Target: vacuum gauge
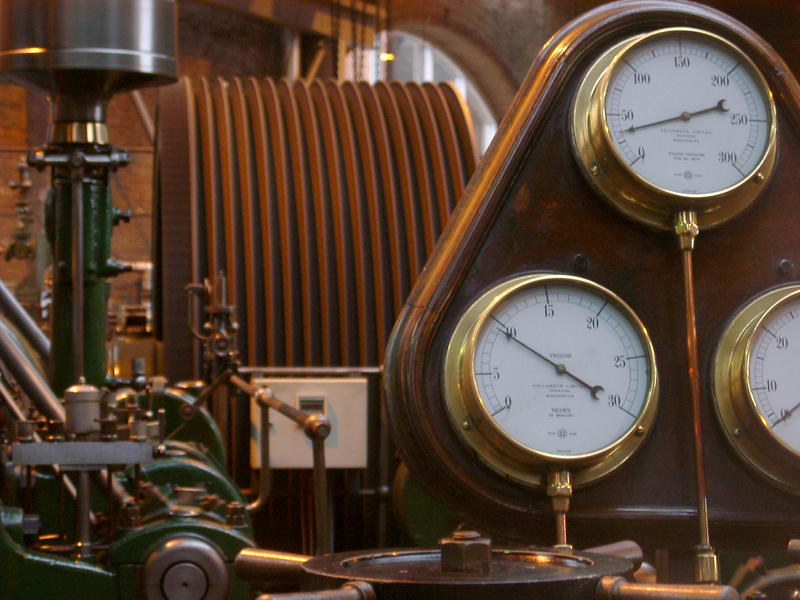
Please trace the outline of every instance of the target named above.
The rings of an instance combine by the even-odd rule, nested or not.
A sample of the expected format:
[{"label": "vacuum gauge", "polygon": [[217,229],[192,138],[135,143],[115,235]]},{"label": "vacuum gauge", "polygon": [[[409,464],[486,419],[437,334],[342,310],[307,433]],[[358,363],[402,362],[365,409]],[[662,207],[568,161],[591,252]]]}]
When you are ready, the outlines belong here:
[{"label": "vacuum gauge", "polygon": [[480,296],[462,316],[450,340],[445,364],[445,392],[448,411],[459,435],[486,463],[508,476],[531,485],[540,485],[548,470],[568,467],[576,485],[588,483],[615,469],[636,450],[651,427],[656,410],[657,376],[652,344],[641,321],[617,295],[589,280],[562,274],[526,274],[497,284]]}]

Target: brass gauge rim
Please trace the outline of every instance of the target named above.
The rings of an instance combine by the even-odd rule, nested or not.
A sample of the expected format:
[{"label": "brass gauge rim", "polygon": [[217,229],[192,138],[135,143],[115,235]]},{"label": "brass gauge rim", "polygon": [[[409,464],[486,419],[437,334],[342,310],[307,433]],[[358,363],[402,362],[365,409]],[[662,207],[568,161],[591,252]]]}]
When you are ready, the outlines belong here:
[{"label": "brass gauge rim", "polygon": [[712,396],[714,408],[724,434],[739,457],[753,470],[782,489],[800,494],[800,454],[790,448],[772,432],[771,428],[760,413],[750,388],[749,369],[754,334],[765,320],[784,304],[800,297],[800,284],[793,283],[768,290],[749,301],[735,313],[724,329],[715,349],[712,360]]},{"label": "brass gauge rim", "polygon": [[[755,64],[739,47],[722,37],[701,29],[686,27],[672,27],[657,30],[629,38],[609,48],[590,66],[579,87],[574,100],[570,126],[573,150],[588,180],[612,206],[633,220],[658,229],[672,231],[675,210],[693,210],[697,212],[698,224],[703,229],[718,226],[738,215],[754,202],[774,170],[777,153],[777,118],[773,95],[763,75]],[[658,38],[676,34],[683,34],[710,39],[727,48],[740,59],[762,94],[768,110],[769,127],[765,147],[757,164],[734,185],[710,193],[680,194],[652,183],[633,170],[619,152],[612,139],[604,108],[610,79],[627,55],[637,47]]]},{"label": "brass gauge rim", "polygon": [[[530,486],[540,487],[545,485],[547,472],[554,469],[570,469],[573,487],[581,487],[603,478],[618,468],[636,452],[652,429],[657,409],[658,381],[654,349],[646,328],[634,311],[615,293],[588,279],[560,273],[529,273],[516,276],[493,285],[479,296],[461,316],[450,339],[445,356],[444,383],[445,402],[451,423],[461,440],[474,451],[481,461],[500,474]],[[495,425],[480,397],[473,369],[475,347],[493,309],[519,291],[546,283],[564,284],[591,291],[612,303],[629,322],[645,351],[649,380],[642,406],[632,425],[617,439],[603,447],[588,453],[576,455],[559,455],[537,450],[515,440]]]},{"label": "brass gauge rim", "polygon": [[752,334],[747,337],[742,365],[742,376],[744,380],[747,396],[753,410],[759,414],[759,419],[767,432],[772,438],[777,443],[794,457],[798,457],[797,452],[787,445],[783,440],[773,433],[772,429],[763,417],[758,413],[757,402],[752,390],[749,365],[754,352],[753,343],[755,338],[755,334],[772,314],[783,306],[800,297],[800,288],[783,297],[768,308],[760,318],[755,323],[752,330]]}]

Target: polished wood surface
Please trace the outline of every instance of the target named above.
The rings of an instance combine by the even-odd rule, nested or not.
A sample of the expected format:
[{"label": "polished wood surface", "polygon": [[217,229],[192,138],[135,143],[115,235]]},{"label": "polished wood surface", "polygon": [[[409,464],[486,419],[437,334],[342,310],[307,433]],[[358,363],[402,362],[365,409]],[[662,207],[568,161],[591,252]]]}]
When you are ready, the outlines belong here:
[{"label": "polished wood surface", "polygon": [[[800,156],[798,85],[780,58],[757,35],[729,17],[700,5],[680,2],[640,1],[613,4],[589,13],[552,38],[531,69],[491,148],[478,168],[405,308],[385,359],[389,414],[402,452],[428,489],[466,519],[479,519],[480,526],[513,537],[552,543],[552,517],[545,492],[512,484],[479,463],[453,432],[442,399],[442,364],[448,339],[462,311],[490,284],[515,273],[533,270],[551,270],[589,277],[620,295],[641,317],[653,340],[662,387],[655,431],[639,453],[606,481],[574,493],[568,518],[571,543],[587,546],[623,532],[645,544],[686,548],[696,544],[691,418],[686,368],[680,255],[673,235],[650,231],[624,218],[602,200],[580,174],[569,143],[569,114],[572,96],[582,73],[602,49],[632,34],[664,26],[689,25],[717,32],[741,47],[761,67],[777,98],[779,125],[779,164],[763,195],[747,213],[717,229],[700,233],[694,257],[697,322],[702,377],[708,382],[708,359],[723,323],[743,302],[758,292],[798,276],[778,269],[779,260],[800,261],[797,160]],[[784,545],[788,527],[800,527],[796,498],[765,483],[743,465],[726,443],[715,420],[706,385],[702,410],[712,543],[723,548],[751,543],[756,531],[766,548]]]}]

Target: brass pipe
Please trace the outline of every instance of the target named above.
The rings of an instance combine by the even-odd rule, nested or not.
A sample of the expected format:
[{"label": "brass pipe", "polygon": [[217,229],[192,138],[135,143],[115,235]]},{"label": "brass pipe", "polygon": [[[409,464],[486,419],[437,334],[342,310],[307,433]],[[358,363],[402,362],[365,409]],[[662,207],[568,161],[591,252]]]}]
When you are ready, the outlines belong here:
[{"label": "brass pipe", "polygon": [[692,252],[694,248],[694,241],[699,232],[695,211],[677,211],[675,218],[675,231],[677,235],[681,254],[685,308],[685,323],[692,416],[696,494],[700,543],[696,549],[694,575],[696,583],[718,583],[719,577],[717,558],[710,543],[706,482],[702,433],[700,377],[696,327],[696,311],[694,297]]}]

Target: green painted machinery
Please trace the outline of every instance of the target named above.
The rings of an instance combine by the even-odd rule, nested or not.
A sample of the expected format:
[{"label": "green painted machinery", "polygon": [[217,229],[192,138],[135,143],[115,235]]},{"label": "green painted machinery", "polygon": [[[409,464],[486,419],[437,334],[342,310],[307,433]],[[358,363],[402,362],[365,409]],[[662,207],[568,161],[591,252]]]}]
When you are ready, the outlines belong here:
[{"label": "green painted machinery", "polygon": [[46,233],[52,250],[53,298],[50,344],[37,340],[36,353],[48,359],[47,382],[24,346],[14,341],[9,329],[0,326],[0,404],[16,430],[2,446],[0,482],[0,598],[65,599],[215,600],[248,598],[250,589],[232,575],[232,561],[242,548],[255,544],[247,503],[225,469],[226,459],[217,425],[194,397],[159,378],[132,377],[126,381],[107,377],[105,359],[108,279],[124,269],[110,257],[112,227],[123,218],[111,204],[109,176],[129,161],[125,152],[110,145],[105,110],[114,93],[174,81],[177,8],[173,0],[0,0],[0,73],[4,78],[44,91],[50,98],[52,121],[47,146],[29,155],[28,164],[51,173],[51,189],[46,206]]}]

